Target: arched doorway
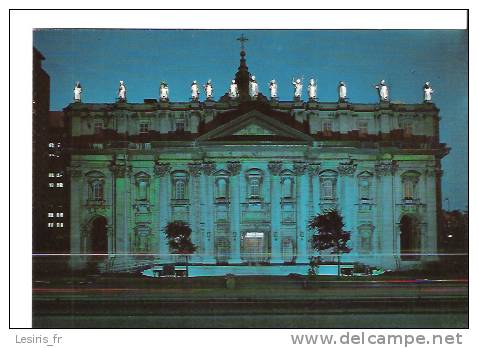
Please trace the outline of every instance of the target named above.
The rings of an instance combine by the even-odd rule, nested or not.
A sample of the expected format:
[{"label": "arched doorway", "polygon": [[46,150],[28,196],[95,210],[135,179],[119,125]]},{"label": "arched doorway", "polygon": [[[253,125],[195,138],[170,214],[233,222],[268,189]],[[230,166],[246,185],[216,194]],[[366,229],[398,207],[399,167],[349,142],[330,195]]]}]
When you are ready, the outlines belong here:
[{"label": "arched doorway", "polygon": [[419,259],[420,247],[420,238],[419,227],[417,219],[413,217],[408,215],[404,215],[400,221],[400,251],[402,260],[415,260]]},{"label": "arched doorway", "polygon": [[107,222],[106,218],[102,216],[95,217],[90,223],[90,253],[95,254],[108,254],[108,243],[107,226]]}]

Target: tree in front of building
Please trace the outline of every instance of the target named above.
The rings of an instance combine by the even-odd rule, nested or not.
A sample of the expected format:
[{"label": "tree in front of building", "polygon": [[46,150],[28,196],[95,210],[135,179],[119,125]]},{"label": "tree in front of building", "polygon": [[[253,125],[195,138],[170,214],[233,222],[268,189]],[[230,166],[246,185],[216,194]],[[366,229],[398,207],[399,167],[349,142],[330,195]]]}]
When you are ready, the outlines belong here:
[{"label": "tree in front of building", "polygon": [[312,246],[314,250],[319,251],[330,250],[332,254],[336,254],[338,259],[338,274],[340,277],[340,258],[343,253],[348,253],[352,250],[346,245],[350,239],[350,232],[344,230],[343,218],[337,210],[329,210],[312,218],[309,224],[309,228],[317,232],[312,238]]},{"label": "tree in front of building", "polygon": [[186,260],[186,275],[188,276],[189,255],[194,253],[197,248],[191,240],[191,235],[192,231],[189,225],[183,221],[173,221],[165,225],[164,232],[168,240],[168,244],[172,253],[184,255]]}]

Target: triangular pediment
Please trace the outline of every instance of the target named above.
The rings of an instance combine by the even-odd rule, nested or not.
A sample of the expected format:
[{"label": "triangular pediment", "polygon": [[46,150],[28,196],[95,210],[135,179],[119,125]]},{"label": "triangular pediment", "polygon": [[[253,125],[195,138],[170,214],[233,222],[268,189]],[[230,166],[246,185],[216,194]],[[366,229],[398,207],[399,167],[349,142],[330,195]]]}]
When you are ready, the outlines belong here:
[{"label": "triangular pediment", "polygon": [[232,141],[237,142],[254,140],[255,141],[274,141],[309,142],[314,140],[309,135],[283,122],[276,119],[272,116],[267,115],[260,111],[256,110],[252,110],[244,114],[232,118],[225,123],[219,125],[200,136],[197,140],[202,141]]},{"label": "triangular pediment", "polygon": [[261,135],[277,135],[270,129],[268,129],[256,123],[251,123],[238,131],[232,134],[233,135],[256,135],[254,136]]}]

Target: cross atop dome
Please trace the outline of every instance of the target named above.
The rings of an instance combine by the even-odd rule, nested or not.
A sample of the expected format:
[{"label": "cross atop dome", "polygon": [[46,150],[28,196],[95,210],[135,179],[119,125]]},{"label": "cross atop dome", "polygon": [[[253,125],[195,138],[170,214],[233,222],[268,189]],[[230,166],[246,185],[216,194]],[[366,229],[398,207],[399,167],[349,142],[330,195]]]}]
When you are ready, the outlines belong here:
[{"label": "cross atop dome", "polygon": [[249,40],[243,35],[245,34],[240,34],[242,35],[236,39],[241,42],[241,51],[244,51],[245,49],[244,43]]},{"label": "cross atop dome", "polygon": [[248,39],[242,33],[241,36],[237,39],[241,44],[240,60],[240,64],[237,72],[235,76],[235,82],[237,83],[239,95],[240,100],[250,100],[249,92],[249,88],[250,74],[246,62],[245,56],[246,56],[244,44]]}]

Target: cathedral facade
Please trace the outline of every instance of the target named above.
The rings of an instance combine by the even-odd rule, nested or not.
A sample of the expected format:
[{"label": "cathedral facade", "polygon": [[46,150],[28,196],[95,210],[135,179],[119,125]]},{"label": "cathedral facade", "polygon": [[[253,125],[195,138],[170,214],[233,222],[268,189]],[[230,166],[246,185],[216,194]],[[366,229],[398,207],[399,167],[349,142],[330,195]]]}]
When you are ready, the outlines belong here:
[{"label": "cathedral facade", "polygon": [[100,262],[103,270],[123,271],[144,263],[160,265],[175,262],[163,230],[170,221],[183,220],[192,228],[192,241],[198,248],[189,260],[193,265],[254,265],[258,271],[276,265],[307,265],[311,256],[318,254],[311,247],[312,232],[307,226],[312,216],[336,208],[343,216],[346,230],[351,232],[351,252],[343,257],[344,261],[391,269],[416,267],[437,259],[437,213],[440,207],[441,158],[449,151],[438,139],[439,110],[428,100],[420,104],[394,104],[381,94],[377,104],[351,104],[340,92],[338,102],[321,102],[311,95],[304,101],[299,93],[292,101],[279,101],[272,93],[270,98],[251,90],[251,77],[242,50],[240,65],[233,82],[237,84],[237,95],[232,91],[215,101],[211,93],[204,102],[194,97],[185,102],[172,102],[164,90],[158,100],[148,99],[138,104],[127,103],[125,86],[121,83],[118,102],[105,104],[82,103],[79,97],[63,110],[69,123],[71,235],[70,240],[73,268],[82,268],[97,255],[105,255]]}]

